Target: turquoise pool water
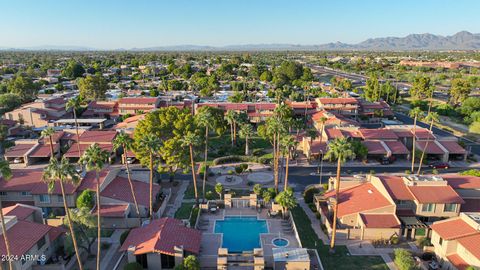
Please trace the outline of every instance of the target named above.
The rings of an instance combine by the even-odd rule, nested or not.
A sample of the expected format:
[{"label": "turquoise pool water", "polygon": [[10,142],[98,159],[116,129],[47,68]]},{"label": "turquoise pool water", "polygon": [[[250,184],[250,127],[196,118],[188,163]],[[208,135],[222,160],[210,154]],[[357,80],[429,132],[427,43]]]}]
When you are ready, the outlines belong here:
[{"label": "turquoise pool water", "polygon": [[289,241],[283,238],[277,238],[272,241],[272,242],[275,246],[280,247],[284,247],[288,246],[289,242]]},{"label": "turquoise pool water", "polygon": [[228,249],[229,253],[241,253],[245,251],[253,251],[253,249],[261,247],[260,240],[260,233],[268,233],[268,228],[265,220],[258,220],[257,217],[246,217],[228,216],[221,220],[217,220],[215,226],[215,233],[222,233],[222,247]]}]

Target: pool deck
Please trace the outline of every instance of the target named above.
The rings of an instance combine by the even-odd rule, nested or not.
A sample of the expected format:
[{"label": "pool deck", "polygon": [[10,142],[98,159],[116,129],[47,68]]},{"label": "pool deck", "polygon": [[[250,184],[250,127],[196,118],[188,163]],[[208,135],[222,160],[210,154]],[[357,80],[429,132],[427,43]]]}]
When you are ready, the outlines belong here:
[{"label": "pool deck", "polygon": [[263,219],[267,221],[269,233],[261,234],[260,238],[265,260],[267,265],[273,265],[273,255],[272,248],[276,247],[272,244],[272,240],[279,237],[286,239],[289,241],[288,247],[300,247],[293,231],[287,220],[283,220],[280,216],[276,217],[268,217],[266,208],[258,212],[254,209],[246,208],[228,208],[226,209],[222,209],[216,213],[202,213],[199,223],[199,228],[203,233],[202,238],[200,255],[199,258],[203,269],[204,268],[216,267],[216,262],[218,250],[221,246],[222,236],[221,234],[214,233],[215,221],[224,219],[225,216],[257,216],[258,219]]}]

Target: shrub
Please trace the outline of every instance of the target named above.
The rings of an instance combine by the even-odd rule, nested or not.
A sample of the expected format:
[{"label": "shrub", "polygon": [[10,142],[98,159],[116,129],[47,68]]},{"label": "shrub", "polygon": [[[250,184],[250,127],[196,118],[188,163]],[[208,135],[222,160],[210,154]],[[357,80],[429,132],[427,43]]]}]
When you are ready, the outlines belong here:
[{"label": "shrub", "polygon": [[478,169],[469,169],[471,170],[467,170],[460,173],[462,175],[476,176],[480,177],[480,170]]},{"label": "shrub", "polygon": [[316,207],[314,203],[309,203],[308,205],[310,209],[314,212],[318,212],[317,211]]},{"label": "shrub", "polygon": [[399,242],[399,238],[396,236],[392,236],[390,240],[393,245],[397,245]]},{"label": "shrub", "polygon": [[233,175],[234,173],[234,171],[232,170],[228,170],[227,173],[229,175]]},{"label": "shrub", "polygon": [[312,186],[305,189],[303,196],[306,204],[307,203],[308,204],[313,203],[313,198],[315,194],[319,193],[319,189],[315,187]]},{"label": "shrub", "polygon": [[423,248],[425,246],[430,246],[432,245],[430,239],[425,237],[421,237],[416,240],[417,245]]},{"label": "shrub", "polygon": [[395,249],[394,252],[394,261],[397,266],[400,270],[413,270],[415,267],[415,262],[411,254],[408,250],[404,249]]},{"label": "shrub", "polygon": [[207,191],[205,195],[206,199],[209,200],[213,200],[215,197],[212,191]]},{"label": "shrub", "polygon": [[85,207],[89,209],[92,209],[94,205],[94,192],[90,190],[84,190],[78,197],[76,203],[77,208],[83,208]]},{"label": "shrub", "polygon": [[376,171],[375,173],[375,170],[370,170],[369,174],[374,175],[375,175]]},{"label": "shrub", "polygon": [[321,214],[318,212],[315,213],[316,218],[320,220],[321,218]]},{"label": "shrub", "polygon": [[137,262],[130,262],[132,263],[127,263],[124,267],[123,269],[126,270],[143,270],[143,266]]},{"label": "shrub", "polygon": [[239,166],[235,166],[235,171],[238,175],[239,174],[243,172],[243,169]]},{"label": "shrub", "polygon": [[411,171],[409,170],[405,170],[405,174],[408,175],[412,174],[411,173]]},{"label": "shrub", "polygon": [[256,195],[257,193],[257,196],[261,196],[262,194],[263,189],[262,188],[261,184],[255,184],[253,187],[253,191]]},{"label": "shrub", "polygon": [[239,167],[243,170],[241,171],[246,171],[247,170],[249,165],[245,163],[240,164]]},{"label": "shrub", "polygon": [[437,175],[439,174],[439,171],[436,169],[432,169],[432,174]]},{"label": "shrub", "polygon": [[126,231],[124,231],[121,235],[119,239],[121,245],[122,244],[123,244],[127,237],[130,231],[128,230]]},{"label": "shrub", "polygon": [[328,185],[329,187],[328,183],[324,183],[323,185],[322,183],[322,187],[324,191],[327,191],[328,189]]}]

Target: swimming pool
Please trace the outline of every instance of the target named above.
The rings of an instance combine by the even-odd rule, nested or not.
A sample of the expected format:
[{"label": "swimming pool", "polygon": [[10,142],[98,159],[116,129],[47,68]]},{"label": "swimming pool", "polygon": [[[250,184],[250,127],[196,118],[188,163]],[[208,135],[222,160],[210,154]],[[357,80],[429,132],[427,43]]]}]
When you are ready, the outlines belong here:
[{"label": "swimming pool", "polygon": [[254,216],[227,216],[222,220],[217,220],[215,224],[215,233],[222,233],[222,247],[227,248],[229,253],[241,253],[245,251],[253,251],[254,248],[261,248],[260,239],[260,233],[268,233],[267,221],[261,220]]}]

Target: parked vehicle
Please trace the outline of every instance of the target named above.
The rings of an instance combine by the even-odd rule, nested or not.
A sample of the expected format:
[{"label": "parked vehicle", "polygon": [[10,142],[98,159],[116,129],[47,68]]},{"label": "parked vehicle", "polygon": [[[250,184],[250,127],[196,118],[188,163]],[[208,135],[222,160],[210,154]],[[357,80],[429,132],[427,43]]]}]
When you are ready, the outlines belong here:
[{"label": "parked vehicle", "polygon": [[382,165],[388,165],[394,162],[397,159],[393,156],[387,157],[384,156],[384,157],[378,159],[379,163]]},{"label": "parked vehicle", "polygon": [[24,158],[17,157],[19,158],[15,158],[13,162],[15,164],[19,164],[24,162],[23,159]]},{"label": "parked vehicle", "polygon": [[447,169],[449,168],[449,164],[446,162],[433,162],[429,164],[429,167],[435,169]]},{"label": "parked vehicle", "polygon": [[132,164],[137,160],[133,157],[128,157],[126,161],[128,164]]}]

